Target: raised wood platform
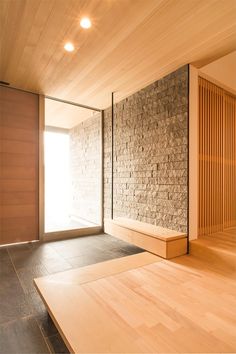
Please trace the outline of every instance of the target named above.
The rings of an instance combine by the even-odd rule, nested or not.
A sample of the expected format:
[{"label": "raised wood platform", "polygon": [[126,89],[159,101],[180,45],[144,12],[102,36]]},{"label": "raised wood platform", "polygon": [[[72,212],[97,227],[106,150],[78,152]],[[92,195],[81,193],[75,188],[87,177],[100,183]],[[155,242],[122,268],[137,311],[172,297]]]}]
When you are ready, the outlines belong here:
[{"label": "raised wood platform", "polygon": [[187,238],[186,234],[175,231],[165,228],[129,219],[125,218],[117,218],[112,220],[107,218],[104,223],[104,231],[109,234],[133,244],[159,256],[166,259],[170,259],[187,253]]},{"label": "raised wood platform", "polygon": [[145,252],[139,254],[45,277],[34,280],[36,286],[51,316],[71,353],[123,353],[236,353],[235,322],[236,297],[232,295],[236,292],[235,277],[227,272],[219,274],[210,268],[204,261],[188,255],[168,261]]}]

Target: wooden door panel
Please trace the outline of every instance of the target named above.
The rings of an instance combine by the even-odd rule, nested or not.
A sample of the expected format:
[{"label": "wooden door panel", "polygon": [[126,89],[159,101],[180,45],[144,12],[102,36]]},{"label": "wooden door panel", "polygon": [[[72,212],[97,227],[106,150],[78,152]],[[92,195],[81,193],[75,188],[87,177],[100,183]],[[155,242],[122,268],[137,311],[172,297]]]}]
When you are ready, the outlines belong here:
[{"label": "wooden door panel", "polygon": [[0,244],[8,244],[16,242],[30,241],[38,239],[38,228],[39,222],[38,213],[39,209],[38,205],[39,183],[38,172],[39,150],[39,99],[38,95],[33,94],[5,87],[0,87]]}]

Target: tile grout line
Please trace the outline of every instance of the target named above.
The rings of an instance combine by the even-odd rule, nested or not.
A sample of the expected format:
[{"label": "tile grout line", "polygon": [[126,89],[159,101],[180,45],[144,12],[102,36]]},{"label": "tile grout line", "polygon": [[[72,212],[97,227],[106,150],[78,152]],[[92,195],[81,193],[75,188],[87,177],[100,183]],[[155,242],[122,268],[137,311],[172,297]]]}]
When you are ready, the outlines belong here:
[{"label": "tile grout line", "polygon": [[[68,352],[68,354],[69,354],[69,350],[66,345],[60,333],[59,331],[57,334],[54,334],[46,337],[45,335],[45,340],[48,339],[55,337],[58,337],[58,334],[61,339]],[[55,352],[50,350],[50,353],[53,354],[58,354]],[[50,349],[50,345],[48,344],[49,349]]]},{"label": "tile grout line", "polygon": [[[31,317],[33,319],[36,324],[38,328],[40,333],[42,336],[47,348],[48,348],[50,354],[54,354],[53,353],[50,348],[46,340],[40,327],[34,317],[33,318],[31,313],[29,316],[24,316],[20,318],[24,318]],[[24,295],[26,295],[26,294],[23,287],[22,283],[18,274],[15,266],[10,253],[7,246],[7,252],[13,267],[20,284],[21,287],[23,291]],[[27,299],[27,304],[32,311],[32,309],[30,305]]]},{"label": "tile grout line", "polygon": [[14,264],[13,260],[8,249],[8,246],[7,249],[8,255],[9,257],[11,262],[17,277],[19,281],[19,282],[24,294],[26,295],[24,289],[24,288],[21,281],[16,268]]},{"label": "tile grout line", "polygon": [[[40,327],[38,323],[34,317],[32,317],[32,313],[31,315],[22,317],[20,318],[25,318],[30,317],[35,321],[37,328],[38,326],[39,331],[42,336],[44,343],[45,341],[46,346],[48,349],[50,354],[54,354],[53,353],[50,348],[49,345],[46,340]],[[7,252],[13,267],[20,284],[20,285],[22,289],[25,296],[26,294],[24,290],[23,286],[18,274],[12,258],[8,249],[8,246],[7,248]],[[31,310],[32,310],[31,306],[29,304],[27,299],[27,304]]]},{"label": "tile grout line", "polygon": [[46,345],[48,349],[50,354],[53,354],[54,353],[51,349],[46,339],[46,336],[44,336],[43,332],[38,323],[35,319],[34,319],[38,327],[41,334]]},{"label": "tile grout line", "polygon": [[[23,292],[26,297],[27,293],[26,295],[24,288],[21,281],[16,268],[14,264],[13,260],[7,247],[7,251],[12,264],[15,272],[18,279]],[[27,299],[26,299],[28,307],[30,308],[31,311],[32,309],[32,308]]]},{"label": "tile grout line", "polygon": [[[13,318],[15,319],[12,319],[8,321],[1,323],[0,322],[0,326],[5,325],[3,326],[8,325],[15,322],[17,319],[18,321],[18,318]],[[20,319],[26,319],[31,317],[31,315],[25,315],[27,316],[23,316],[19,318]]]}]

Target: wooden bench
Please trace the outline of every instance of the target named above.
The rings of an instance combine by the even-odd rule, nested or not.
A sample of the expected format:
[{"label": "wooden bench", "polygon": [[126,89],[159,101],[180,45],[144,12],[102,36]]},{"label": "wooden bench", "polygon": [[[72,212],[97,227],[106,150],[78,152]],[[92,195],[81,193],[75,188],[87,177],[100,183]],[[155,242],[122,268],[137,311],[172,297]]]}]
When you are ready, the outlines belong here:
[{"label": "wooden bench", "polygon": [[114,220],[106,219],[104,224],[104,228],[105,232],[111,235],[126,241],[157,255],[166,259],[169,259],[186,254],[187,252],[187,235],[183,233],[153,225],[129,219],[125,218],[115,218]]}]

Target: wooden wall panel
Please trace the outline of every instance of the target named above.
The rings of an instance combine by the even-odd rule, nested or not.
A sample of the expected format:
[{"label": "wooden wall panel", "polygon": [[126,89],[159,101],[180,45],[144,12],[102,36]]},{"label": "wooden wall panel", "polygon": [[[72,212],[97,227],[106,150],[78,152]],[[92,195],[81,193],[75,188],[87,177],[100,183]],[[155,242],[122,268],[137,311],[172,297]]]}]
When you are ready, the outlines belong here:
[{"label": "wooden wall panel", "polygon": [[39,130],[38,95],[36,95],[5,87],[0,87],[0,244],[7,244],[17,242],[29,241],[38,239],[38,193],[39,189],[38,172],[38,157],[39,153],[38,142]]},{"label": "wooden wall panel", "polygon": [[236,170],[235,166],[236,150],[235,141],[236,135],[235,131],[236,125],[235,108],[236,102],[236,98],[231,95],[226,93],[223,89],[200,77],[199,80],[199,235],[210,234],[221,231],[228,227],[234,226],[236,221],[236,195]]}]

